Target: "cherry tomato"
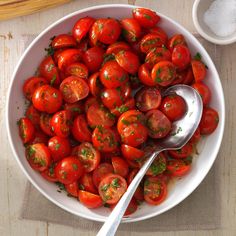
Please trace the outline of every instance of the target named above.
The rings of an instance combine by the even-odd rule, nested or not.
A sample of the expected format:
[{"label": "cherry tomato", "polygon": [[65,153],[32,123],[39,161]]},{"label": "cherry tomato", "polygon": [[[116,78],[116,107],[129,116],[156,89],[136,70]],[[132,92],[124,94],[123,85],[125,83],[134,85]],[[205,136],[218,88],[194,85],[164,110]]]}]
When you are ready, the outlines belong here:
[{"label": "cherry tomato", "polygon": [[55,175],[55,165],[56,165],[55,163],[51,163],[51,164],[48,169],[45,170],[41,172],[41,175],[48,181],[52,182],[56,182],[58,181]]},{"label": "cherry tomato", "polygon": [[84,64],[76,62],[77,63],[73,63],[68,66],[65,71],[66,76],[76,76],[83,79],[87,79],[88,77],[88,69]]},{"label": "cherry tomato", "polygon": [[201,135],[208,135],[214,132],[218,125],[219,121],[219,117],[218,113],[215,109],[208,107],[206,108],[204,108],[203,111],[202,117],[199,126]]},{"label": "cherry tomato", "polygon": [[90,90],[91,94],[95,97],[96,97],[100,96],[101,92],[101,90],[103,87],[100,81],[99,77],[100,73],[98,72],[97,72],[93,74],[89,77],[88,83]]},{"label": "cherry tomato", "polygon": [[36,109],[35,109],[33,105],[31,105],[27,108],[26,113],[26,117],[31,120],[32,124],[36,127],[39,125],[40,121],[40,112]]},{"label": "cherry tomato", "polygon": [[153,67],[153,68],[151,72],[151,76],[153,81],[157,84],[161,86],[167,86],[171,84],[175,78],[176,74],[176,69],[173,63],[172,63],[168,61],[162,61],[158,63]]},{"label": "cherry tomato", "polygon": [[114,173],[119,175],[125,178],[128,174],[129,170],[129,167],[126,161],[120,157],[112,157],[112,165],[114,169]]},{"label": "cherry tomato", "polygon": [[116,42],[108,46],[107,51],[106,49],[106,54],[115,54],[121,51],[125,51],[128,50],[126,51],[130,50],[130,46],[127,43],[123,42]]},{"label": "cherry tomato", "polygon": [[72,156],[69,156],[63,159],[59,162],[58,163],[55,168],[55,173],[58,180],[59,181],[64,184],[70,184],[76,181],[82,176],[84,171],[83,167],[81,163],[76,157]]},{"label": "cherry tomato", "polygon": [[191,60],[191,56],[190,51],[187,46],[179,44],[174,47],[172,54],[172,60],[173,64],[177,66],[179,70],[183,70],[184,69],[189,65]]},{"label": "cherry tomato", "polygon": [[87,192],[96,193],[94,194],[98,193],[97,189],[94,184],[93,182],[92,173],[85,173],[79,180],[79,188],[82,190],[89,191]]},{"label": "cherry tomato", "polygon": [[186,112],[186,105],[185,101],[181,96],[177,95],[173,94],[175,95],[170,95],[163,98],[160,108],[160,109],[171,121],[175,121],[178,120],[183,117]]},{"label": "cherry tomato", "polygon": [[54,162],[56,162],[70,155],[71,151],[71,146],[69,140],[65,138],[57,136],[53,136],[55,137],[50,138],[48,142],[48,147],[51,153],[52,158]]},{"label": "cherry tomato", "polygon": [[124,84],[128,81],[128,75],[126,71],[115,61],[109,61],[105,63],[101,69],[100,75],[100,79],[103,85],[107,88],[116,88]]},{"label": "cherry tomato", "polygon": [[157,109],[160,106],[161,102],[161,96],[160,91],[156,88],[146,88],[144,87],[136,93],[135,97],[136,101],[136,105],[139,110],[143,112],[146,112],[153,109]]},{"label": "cherry tomato", "polygon": [[162,174],[166,169],[167,161],[165,155],[162,153],[160,153],[155,159],[151,165],[146,173],[146,175],[152,176],[156,176]]},{"label": "cherry tomato", "polygon": [[161,111],[157,110],[152,110],[146,113],[148,131],[148,135],[152,138],[162,138],[164,137],[170,132],[171,128],[171,123],[167,117]]},{"label": "cherry tomato", "polygon": [[125,112],[129,110],[131,110],[135,109],[135,102],[134,98],[130,97],[132,98],[126,100],[126,101],[123,105],[119,106],[116,106],[113,110],[112,108],[111,113],[115,115],[115,116],[119,116]]},{"label": "cherry tomato", "polygon": [[156,13],[156,12],[149,10],[151,9],[140,8],[136,8],[132,11],[134,19],[136,19],[142,27],[146,28],[150,28],[155,26],[160,20],[160,18]]},{"label": "cherry tomato", "polygon": [[63,80],[63,81],[60,85],[60,90],[62,94],[65,101],[69,103],[73,103],[83,99],[88,96],[89,92],[89,88],[87,83],[82,79],[76,76],[70,76]]},{"label": "cherry tomato", "polygon": [[30,119],[25,117],[26,118],[21,118],[18,123],[19,125],[19,134],[24,144],[30,142],[34,137],[35,133],[35,129],[33,124],[31,120]]},{"label": "cherry tomato", "polygon": [[33,93],[34,95],[35,90],[43,85],[49,84],[47,83],[49,82],[45,79],[40,77],[31,77],[25,81],[23,87],[23,91],[24,95],[27,99],[31,101],[32,99]]},{"label": "cherry tomato", "polygon": [[191,67],[188,68],[190,69],[187,69],[186,75],[185,75],[183,80],[182,83],[185,84],[189,85],[192,84],[193,80],[194,82],[194,77],[193,72]]},{"label": "cherry tomato", "polygon": [[125,192],[127,188],[127,184],[125,179],[119,175],[115,174],[109,174],[103,178],[100,183],[98,188],[99,194],[104,202],[108,203],[109,204],[113,204],[117,203],[122,196]]},{"label": "cherry tomato", "polygon": [[161,180],[156,177],[149,177],[145,179],[144,184],[144,198],[146,202],[152,205],[158,205],[162,203],[166,198],[167,194],[167,187],[165,182]]},{"label": "cherry tomato", "polygon": [[78,190],[79,192],[78,182],[76,181],[74,182],[69,184],[65,184],[65,188],[68,193],[72,196],[74,197],[78,197]]},{"label": "cherry tomato", "polygon": [[138,72],[138,76],[140,80],[144,85],[151,86],[155,86],[158,84],[154,81],[153,80],[151,76],[151,70],[150,72],[148,64],[144,63],[146,64],[142,64],[139,68]]},{"label": "cherry tomato", "polygon": [[179,159],[177,161],[177,159],[175,160],[171,160],[167,161],[167,168],[168,172],[172,175],[170,176],[177,177],[181,177],[187,174],[190,170],[191,166],[186,164],[183,160]]},{"label": "cherry tomato", "polygon": [[85,191],[81,190],[80,189],[78,194],[79,198],[79,201],[84,205],[89,208],[97,208],[102,206],[103,204],[102,198],[98,195]]},{"label": "cherry tomato", "polygon": [[52,129],[51,124],[52,115],[45,113],[41,113],[40,118],[40,127],[43,132],[49,136],[54,136],[54,133]]},{"label": "cherry tomato", "polygon": [[34,138],[28,143],[31,144],[42,143],[46,145],[47,145],[49,139],[48,135],[46,135],[43,131],[39,130],[36,130],[35,133]]},{"label": "cherry tomato", "polygon": [[202,82],[198,82],[200,83],[194,83],[192,86],[193,88],[197,90],[200,95],[202,99],[203,105],[206,106],[208,105],[211,99],[211,92],[208,86]]},{"label": "cherry tomato", "polygon": [[32,100],[34,107],[40,111],[45,112],[50,114],[58,111],[62,105],[63,100],[61,92],[59,90],[48,85],[44,85],[36,89],[33,95]]},{"label": "cherry tomato", "polygon": [[85,113],[87,113],[90,106],[95,105],[93,104],[101,105],[101,103],[99,103],[98,99],[95,97],[88,97],[85,102],[84,107]]},{"label": "cherry tomato", "polygon": [[173,50],[176,45],[187,45],[184,37],[182,34],[177,34],[175,35],[174,35],[169,39],[168,44],[168,49],[172,52]]},{"label": "cherry tomato", "polygon": [[189,142],[194,145],[195,143],[196,145],[199,141],[201,137],[200,130],[199,126],[193,135]]},{"label": "cherry tomato", "polygon": [[122,144],[121,147],[122,154],[127,160],[131,160],[131,161],[135,160],[139,160],[140,159],[144,156],[144,152],[141,150],[125,144]]},{"label": "cherry tomato", "polygon": [[79,102],[71,103],[65,103],[64,106],[64,110],[69,111],[71,114],[72,118],[76,117],[78,115],[82,114],[84,111],[84,106],[82,101],[77,101]]},{"label": "cherry tomato", "polygon": [[96,169],[99,164],[101,159],[100,152],[93,147],[91,143],[87,142],[84,142],[72,149],[72,155],[74,155],[78,157],[84,168],[85,172],[91,172],[95,169]]},{"label": "cherry tomato", "polygon": [[204,63],[198,60],[192,60],[191,65],[192,65],[192,69],[195,81],[196,82],[201,82],[206,76],[206,67]]},{"label": "cherry tomato", "polygon": [[149,33],[156,34],[160,35],[160,36],[166,43],[168,40],[168,36],[164,29],[158,26],[154,26],[156,27],[150,28],[148,30]]},{"label": "cherry tomato", "polygon": [[92,136],[92,140],[94,147],[103,152],[111,152],[116,150],[118,145],[118,141],[119,141],[115,132],[110,128],[99,125],[94,130]]},{"label": "cherry tomato", "polygon": [[30,165],[33,169],[37,171],[42,172],[49,168],[49,167],[51,163],[51,155],[49,150],[47,146],[41,143],[37,143],[39,144],[34,144],[27,146],[25,151],[26,157]]},{"label": "cherry tomato", "polygon": [[54,49],[58,49],[71,47],[75,47],[76,45],[76,41],[73,37],[73,36],[66,34],[61,34],[57,36],[56,36],[51,43],[51,45]]},{"label": "cherry tomato", "polygon": [[188,143],[185,145],[180,149],[176,150],[171,150],[167,152],[171,155],[171,157],[178,159],[182,159],[186,158],[191,155],[193,151],[193,147],[191,143]]}]

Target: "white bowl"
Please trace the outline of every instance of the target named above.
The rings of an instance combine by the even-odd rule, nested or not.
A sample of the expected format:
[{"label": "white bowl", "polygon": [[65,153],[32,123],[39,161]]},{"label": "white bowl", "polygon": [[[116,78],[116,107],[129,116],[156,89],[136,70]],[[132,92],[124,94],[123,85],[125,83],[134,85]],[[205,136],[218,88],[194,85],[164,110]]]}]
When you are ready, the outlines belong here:
[{"label": "white bowl", "polygon": [[[51,201],[63,209],[78,216],[97,221],[105,221],[110,212],[109,209],[103,208],[91,210],[82,205],[75,199],[67,197],[66,194],[56,192],[57,186],[45,180],[36,172],[30,167],[25,157],[24,148],[18,134],[17,120],[24,115],[25,107],[25,99],[23,98],[22,87],[25,79],[33,75],[39,63],[45,54],[44,48],[48,47],[49,39],[53,36],[62,33],[66,33],[70,31],[75,22],[80,18],[88,15],[94,17],[106,17],[110,16],[116,18],[131,17],[131,12],[134,6],[126,5],[119,5],[105,5],[93,7],[81,10],[68,15],[59,20],[50,26],[40,34],[36,38],[30,45],[24,53],[17,65],[12,78],[8,94],[6,120],[7,118],[7,130],[11,147],[18,163],[22,170],[33,185],[46,197]],[[128,218],[123,219],[123,222],[131,222],[143,220],[160,214],[172,208],[185,199],[202,181],[210,169],[217,155],[222,139],[224,129],[225,117],[225,109],[223,92],[219,76],[211,59],[205,50],[195,37],[179,24],[164,15],[159,14],[162,18],[160,25],[166,30],[169,36],[175,33],[180,33],[184,35],[193,55],[197,52],[201,54],[205,62],[209,68],[205,82],[208,84],[212,92],[212,97],[211,106],[218,110],[220,119],[218,127],[214,133],[204,139],[199,148],[201,152],[193,164],[191,172],[185,177],[177,181],[175,185],[170,189],[167,199],[159,206],[154,206],[143,204],[140,209]]]}]

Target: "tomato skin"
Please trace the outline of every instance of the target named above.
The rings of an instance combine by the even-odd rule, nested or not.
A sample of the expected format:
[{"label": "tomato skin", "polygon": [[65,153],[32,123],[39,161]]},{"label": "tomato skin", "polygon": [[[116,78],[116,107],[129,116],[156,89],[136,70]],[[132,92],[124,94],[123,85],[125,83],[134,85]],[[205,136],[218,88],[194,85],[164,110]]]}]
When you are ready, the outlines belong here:
[{"label": "tomato skin", "polygon": [[88,85],[83,79],[76,76],[70,76],[63,80],[61,84],[60,85],[60,90],[62,94],[64,100],[69,103],[74,103],[87,97],[89,93],[89,89]]},{"label": "tomato skin", "polygon": [[76,181],[70,184],[65,184],[65,188],[66,190],[70,195],[74,197],[78,197],[78,190],[79,192],[78,182]]},{"label": "tomato skin", "polygon": [[171,121],[175,121],[178,120],[183,117],[183,116],[186,112],[186,110],[187,110],[185,101],[181,96],[177,95],[171,95],[163,98],[160,108],[160,109]]},{"label": "tomato skin", "polygon": [[188,69],[186,74],[182,82],[184,84],[191,85],[193,83],[194,79],[194,77],[193,72],[191,67],[188,68],[190,69]]},{"label": "tomato skin", "polygon": [[55,171],[54,168],[55,170],[55,165],[57,164],[53,163],[49,166],[49,168],[41,172],[41,174],[43,177],[44,178],[48,181],[51,182],[56,182],[58,181],[55,175]]},{"label": "tomato skin", "polygon": [[34,138],[35,134],[35,129],[33,124],[31,120],[25,117],[19,120],[19,134],[24,144],[29,142]]},{"label": "tomato skin", "polygon": [[151,176],[157,176],[161,174],[166,170],[167,162],[165,155],[163,153],[163,152],[159,154],[155,159],[151,165],[146,173],[146,175]]},{"label": "tomato skin", "polygon": [[79,197],[79,201],[84,205],[89,208],[97,208],[103,205],[103,203],[102,198],[98,195],[85,191],[81,190],[79,190],[78,197]]},{"label": "tomato skin", "polygon": [[163,30],[164,29],[158,26],[154,26],[153,28],[149,28],[148,31],[149,33],[161,35],[159,36],[166,42],[168,42],[168,37],[167,33]]},{"label": "tomato skin", "polygon": [[101,69],[100,74],[100,79],[103,85],[107,88],[115,88],[120,86],[124,84],[128,81],[128,75],[126,71],[115,61],[109,61],[105,63]]},{"label": "tomato skin", "polygon": [[214,132],[218,125],[219,121],[219,117],[218,112],[214,109],[209,107],[205,107],[203,110],[203,112],[201,120],[199,126],[201,135],[208,135]]},{"label": "tomato skin", "polygon": [[84,106],[82,102],[83,101],[77,101],[79,102],[71,103],[65,103],[64,106],[64,110],[69,111],[71,114],[72,118],[74,118],[78,115],[82,114],[84,111]]},{"label": "tomato skin", "polygon": [[30,101],[32,100],[32,97],[36,89],[42,86],[43,85],[44,85],[48,84],[48,80],[44,79],[46,78],[36,77],[31,77],[29,78],[24,82],[23,89],[24,96]]},{"label": "tomato skin", "polygon": [[155,86],[158,84],[154,81],[153,80],[151,76],[151,70],[150,72],[148,64],[144,63],[146,64],[142,64],[139,68],[138,72],[138,76],[140,80],[144,85],[151,86]]},{"label": "tomato skin", "polygon": [[100,68],[102,64],[104,57],[104,50],[102,48],[98,47],[91,47],[93,48],[89,48],[83,55],[83,61],[89,70],[91,74],[92,73],[99,71]]},{"label": "tomato skin", "polygon": [[73,36],[66,34],[59,34],[61,35],[56,36],[51,43],[51,44],[54,49],[58,49],[70,47],[75,47],[76,45],[76,41],[73,37]]},{"label": "tomato skin", "polygon": [[180,159],[176,160],[178,159],[174,160],[171,160],[167,161],[167,168],[168,172],[172,175],[170,176],[177,177],[181,177],[185,175],[190,171],[191,167],[190,165],[184,164],[186,163],[182,160]]},{"label": "tomato skin", "polygon": [[172,62],[177,66],[179,70],[183,70],[184,69],[189,65],[191,60],[191,56],[190,51],[187,46],[179,44],[174,47],[172,54]]},{"label": "tomato skin", "polygon": [[183,35],[181,34],[177,34],[173,35],[169,40],[168,43],[168,49],[172,52],[175,46],[178,45],[187,45],[186,42],[186,41]]},{"label": "tomato skin", "polygon": [[101,181],[98,188],[99,194],[104,202],[108,203],[109,204],[113,204],[117,203],[122,196],[125,192],[127,188],[127,184],[125,179],[119,175],[115,174],[107,174]]},{"label": "tomato skin", "polygon": [[192,60],[191,65],[192,65],[192,69],[195,81],[196,82],[200,82],[205,79],[207,71],[206,72],[206,67],[204,63],[198,60]]},{"label": "tomato skin", "polygon": [[43,131],[39,130],[36,130],[35,133],[34,138],[28,143],[31,144],[42,143],[46,145],[47,145],[49,139],[48,135],[46,135]]},{"label": "tomato skin", "polygon": [[199,126],[193,135],[189,142],[194,145],[198,143],[201,137],[200,130]]},{"label": "tomato skin", "polygon": [[40,64],[39,66],[39,70],[40,76],[41,76],[49,81],[51,85],[59,85],[61,81],[60,78],[58,69],[55,64],[51,56],[47,56],[49,57],[44,58]]},{"label": "tomato skin", "polygon": [[76,157],[72,156],[68,156],[60,161],[55,168],[55,173],[57,178],[61,183],[66,184],[70,184],[76,181],[82,176],[84,171],[83,167],[81,163]]},{"label": "tomato skin", "polygon": [[77,62],[75,63],[73,63],[68,66],[65,71],[65,75],[68,76],[76,76],[78,77],[86,80],[88,77],[88,69],[84,64]]},{"label": "tomato skin", "polygon": [[108,109],[112,109],[116,107],[117,106],[121,106],[124,101],[124,98],[123,98],[120,90],[114,89],[104,89],[101,94],[101,98],[102,102]]},{"label": "tomato skin", "polygon": [[50,138],[48,142],[48,147],[51,153],[52,158],[54,162],[60,161],[62,159],[70,155],[71,151],[71,146],[69,140],[66,138],[61,137],[57,136],[53,136],[55,137]]},{"label": "tomato skin", "polygon": [[186,158],[192,154],[193,152],[193,147],[191,143],[188,143],[184,145],[181,149],[175,150],[169,150],[168,152],[171,156],[172,157],[176,159],[182,159]]},{"label": "tomato skin", "polygon": [[116,42],[108,46],[107,51],[106,49],[106,54],[113,54],[120,53],[118,52],[125,50],[123,51],[130,50],[130,46],[127,43],[123,42]]},{"label": "tomato skin", "polygon": [[63,101],[61,92],[59,90],[48,85],[43,85],[35,90],[35,91],[32,98],[32,102],[34,106],[37,110],[51,114],[52,113],[54,113],[58,111],[62,105],[62,103]]},{"label": "tomato skin", "polygon": [[111,111],[112,114],[118,117],[119,116],[128,110],[132,110],[135,109],[135,102],[134,98],[130,97],[132,98],[127,99],[125,103],[122,105],[118,107],[116,107],[113,109]]},{"label": "tomato skin", "polygon": [[41,113],[40,118],[40,127],[43,132],[49,136],[54,136],[54,133],[52,129],[51,124],[52,115],[45,113]]},{"label": "tomato skin", "polygon": [[99,100],[95,97],[88,97],[85,102],[84,107],[85,113],[87,113],[90,106],[95,105],[93,104],[102,105],[96,100]]},{"label": "tomato skin", "polygon": [[79,185],[81,189],[82,190],[83,190],[93,193],[97,194],[98,193],[97,189],[94,184],[93,182],[92,173],[85,173],[79,180]]},{"label": "tomato skin", "polygon": [[93,74],[89,77],[88,84],[90,89],[90,93],[95,97],[99,97],[101,93],[101,90],[103,87],[100,81],[99,77],[100,73],[98,72],[97,72]]},{"label": "tomato skin", "polygon": [[211,97],[211,92],[208,86],[202,82],[198,82],[200,83],[195,83],[191,86],[196,90],[197,90],[200,95],[202,99],[203,105],[206,106],[210,103]]},{"label": "tomato skin", "polygon": [[146,28],[150,28],[155,26],[160,20],[160,18],[156,13],[156,12],[149,10],[151,9],[140,8],[136,8],[132,11],[134,19],[136,19],[142,27]]},{"label": "tomato skin", "polygon": [[125,144],[122,144],[121,147],[122,155],[128,160],[137,160],[141,159],[144,155],[144,152],[141,150]]},{"label": "tomato skin", "polygon": [[25,150],[25,154],[28,161],[31,167],[35,170],[41,172],[45,171],[50,166],[51,162],[51,155],[49,150],[46,145],[45,145],[41,143],[36,143],[38,144],[34,144],[27,146],[27,148]]},{"label": "tomato skin", "polygon": [[77,42],[80,42],[86,35],[89,31],[92,25],[95,21],[95,19],[91,17],[87,16],[86,17],[79,19],[75,24],[72,30],[73,37],[75,38]]},{"label": "tomato skin", "polygon": [[36,109],[35,109],[33,105],[31,105],[27,108],[26,113],[26,117],[31,120],[31,121],[35,127],[38,127],[40,122],[40,112]]},{"label": "tomato skin", "polygon": [[129,167],[126,161],[120,157],[112,157],[112,166],[113,164],[114,173],[119,175],[125,178],[128,174],[129,170]]}]

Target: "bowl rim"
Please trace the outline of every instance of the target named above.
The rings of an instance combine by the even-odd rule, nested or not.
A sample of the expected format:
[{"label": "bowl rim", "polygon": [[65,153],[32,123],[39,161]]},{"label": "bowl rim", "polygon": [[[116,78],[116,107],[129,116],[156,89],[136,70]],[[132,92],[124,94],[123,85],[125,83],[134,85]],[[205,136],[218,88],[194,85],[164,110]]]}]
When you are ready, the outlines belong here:
[{"label": "bowl rim", "polygon": [[236,36],[230,36],[220,39],[215,38],[211,36],[202,29],[200,22],[199,24],[198,16],[197,11],[198,13],[198,7],[201,0],[195,0],[192,9],[192,17],[194,24],[195,27],[200,35],[207,40],[213,43],[220,45],[226,45],[231,44],[236,42]]},{"label": "bowl rim", "polygon": [[[108,8],[116,8],[120,7],[132,9],[139,7],[143,8],[144,7],[134,5],[124,4],[104,4],[81,9],[72,13],[68,14],[51,24],[38,35],[30,44],[26,49],[20,58],[16,66],[12,75],[7,94],[6,109],[6,123],[7,133],[12,151],[17,162],[23,172],[34,187],[44,196],[49,200],[64,210],[73,214],[77,216],[85,218],[91,220],[101,222],[105,222],[107,217],[101,216],[96,217],[87,215],[84,213],[79,212],[69,209],[67,206],[63,205],[45,192],[31,177],[27,172],[22,163],[21,163],[16,150],[13,144],[13,140],[11,135],[9,119],[8,120],[10,109],[10,96],[14,80],[14,79],[23,60],[28,53],[31,48],[45,33],[49,31],[55,26],[59,24],[65,20],[76,15],[92,10],[96,10]],[[169,210],[180,203],[186,198],[198,187],[209,171],[213,164],[216,158],[220,148],[223,136],[225,124],[225,103],[223,90],[222,85],[220,81],[219,75],[212,60],[207,52],[198,40],[186,29],[181,25],[174,20],[158,12],[158,15],[171,23],[171,24],[180,28],[190,37],[193,44],[197,44],[200,49],[205,52],[206,56],[206,60],[210,62],[217,80],[219,80],[220,91],[220,95],[222,102],[222,116],[220,120],[221,124],[222,124],[219,133],[220,134],[216,142],[216,145],[212,153],[213,157],[208,167],[202,175],[193,183],[192,188],[188,191],[186,195],[181,197],[175,202],[171,204],[167,207],[163,209],[158,212],[150,213],[144,216],[140,216],[136,218],[123,218],[121,223],[126,223],[135,222],[143,220],[148,219],[161,214]]]}]

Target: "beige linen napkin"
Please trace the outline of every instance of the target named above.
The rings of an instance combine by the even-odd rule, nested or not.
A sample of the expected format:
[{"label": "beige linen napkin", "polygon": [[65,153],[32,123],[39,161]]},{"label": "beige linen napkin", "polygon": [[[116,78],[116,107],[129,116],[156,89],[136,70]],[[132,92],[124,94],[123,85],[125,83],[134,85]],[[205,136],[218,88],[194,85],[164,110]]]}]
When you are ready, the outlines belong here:
[{"label": "beige linen napkin", "polygon": [[[119,231],[145,232],[166,231],[187,230],[193,230],[216,229],[221,227],[220,203],[219,176],[218,165],[219,161],[217,161],[205,179],[201,184],[190,196],[177,206],[169,211],[161,215],[148,220],[136,223],[123,224],[119,226]],[[25,192],[25,196],[23,202],[21,214],[21,219],[36,220],[55,223],[80,228],[82,231],[87,230],[97,232],[102,223],[90,221],[73,215],[61,209],[49,201],[42,195],[28,182]],[[201,38],[199,38],[217,65],[220,53],[216,46],[207,42]],[[28,44],[32,40],[33,36],[28,35],[25,39],[25,44]]]}]

